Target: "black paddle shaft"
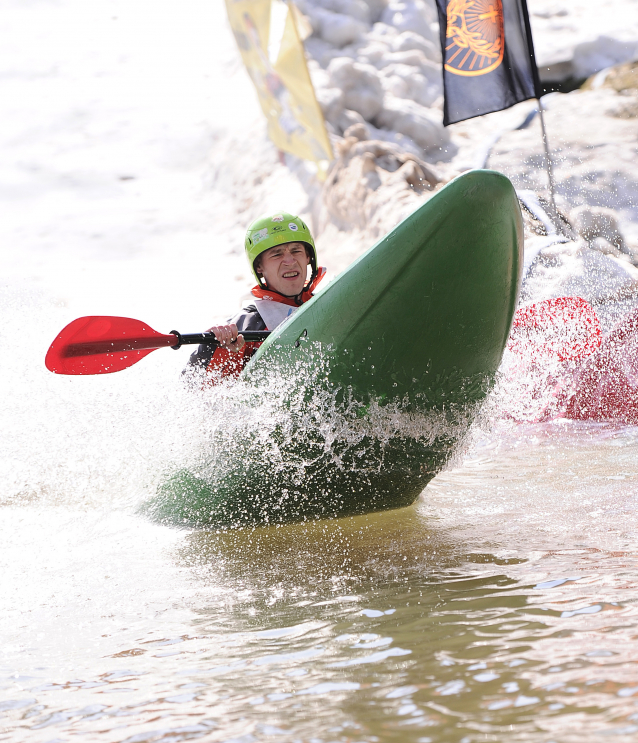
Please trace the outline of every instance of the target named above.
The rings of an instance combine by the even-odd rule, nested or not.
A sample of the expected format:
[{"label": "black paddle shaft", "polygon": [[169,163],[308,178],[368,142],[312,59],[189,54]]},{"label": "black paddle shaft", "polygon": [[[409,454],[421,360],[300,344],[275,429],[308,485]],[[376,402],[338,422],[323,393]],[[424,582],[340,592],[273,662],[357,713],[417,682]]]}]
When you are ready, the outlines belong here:
[{"label": "black paddle shaft", "polygon": [[[217,340],[213,332],[208,332],[183,335],[176,330],[172,330],[169,334],[174,335],[178,338],[178,344],[171,347],[176,350],[183,345],[205,344],[210,345],[219,345]],[[237,333],[242,335],[247,342],[262,342],[269,336],[271,331],[253,331],[247,330]]]}]

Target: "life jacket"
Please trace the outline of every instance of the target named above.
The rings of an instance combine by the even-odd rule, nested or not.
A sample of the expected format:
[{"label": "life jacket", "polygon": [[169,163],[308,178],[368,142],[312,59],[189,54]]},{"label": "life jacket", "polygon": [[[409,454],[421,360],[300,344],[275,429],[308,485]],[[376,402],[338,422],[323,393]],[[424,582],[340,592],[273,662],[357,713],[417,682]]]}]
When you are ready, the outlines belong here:
[{"label": "life jacket", "polygon": [[[307,283],[299,297],[288,297],[258,285],[252,288],[251,292],[256,299],[253,304],[263,322],[263,329],[272,331],[291,315],[304,303],[311,299],[318,284],[326,276],[326,268],[319,267],[315,278],[311,282]],[[225,348],[219,347],[215,349],[206,368],[208,383],[215,384],[227,378],[237,378],[259,347],[262,342],[246,342],[240,352],[232,352]],[[248,328],[242,326],[240,315],[238,326],[239,333]]]}]

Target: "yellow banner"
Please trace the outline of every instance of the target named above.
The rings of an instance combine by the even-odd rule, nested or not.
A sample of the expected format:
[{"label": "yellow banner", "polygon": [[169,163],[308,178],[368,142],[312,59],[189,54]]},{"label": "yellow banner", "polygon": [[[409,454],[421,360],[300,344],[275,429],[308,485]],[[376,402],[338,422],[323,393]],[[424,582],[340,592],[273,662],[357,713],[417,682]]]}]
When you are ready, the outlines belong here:
[{"label": "yellow banner", "polygon": [[225,0],[230,23],[247,70],[256,88],[262,109],[267,119],[269,136],[277,147],[298,157],[316,162],[323,171],[333,156],[322,113],[315,96],[296,22],[293,6],[281,0]]}]

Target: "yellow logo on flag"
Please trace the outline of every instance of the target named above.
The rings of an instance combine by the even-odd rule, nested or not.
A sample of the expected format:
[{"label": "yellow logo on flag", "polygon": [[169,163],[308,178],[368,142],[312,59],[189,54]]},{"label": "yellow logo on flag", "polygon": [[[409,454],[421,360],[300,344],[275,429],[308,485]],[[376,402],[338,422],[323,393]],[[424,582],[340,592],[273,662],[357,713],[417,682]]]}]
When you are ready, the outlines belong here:
[{"label": "yellow logo on flag", "polygon": [[489,73],[498,67],[502,63],[504,50],[504,32],[502,0],[450,0],[447,7],[447,26],[446,37],[450,41],[446,47],[445,69],[449,72],[463,76],[477,76]]}]

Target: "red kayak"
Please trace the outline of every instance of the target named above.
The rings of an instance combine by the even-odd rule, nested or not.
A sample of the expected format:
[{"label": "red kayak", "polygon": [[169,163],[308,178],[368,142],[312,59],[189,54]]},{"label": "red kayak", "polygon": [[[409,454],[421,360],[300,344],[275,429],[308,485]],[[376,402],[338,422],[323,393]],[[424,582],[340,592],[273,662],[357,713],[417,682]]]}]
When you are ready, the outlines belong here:
[{"label": "red kayak", "polygon": [[[528,308],[522,307],[516,314],[508,347],[514,360],[507,372],[506,386],[514,397],[509,415],[515,419],[543,421],[562,417],[576,420],[638,424],[638,309],[634,310],[619,322],[611,332],[603,336],[594,309],[578,296],[544,301]],[[525,316],[533,310],[533,322]]]},{"label": "red kayak", "polygon": [[574,392],[567,401],[563,416],[574,420],[614,421],[630,424],[638,424],[638,309],[627,316],[607,335],[603,337],[600,347],[593,354],[583,361],[582,365],[576,373]]}]

